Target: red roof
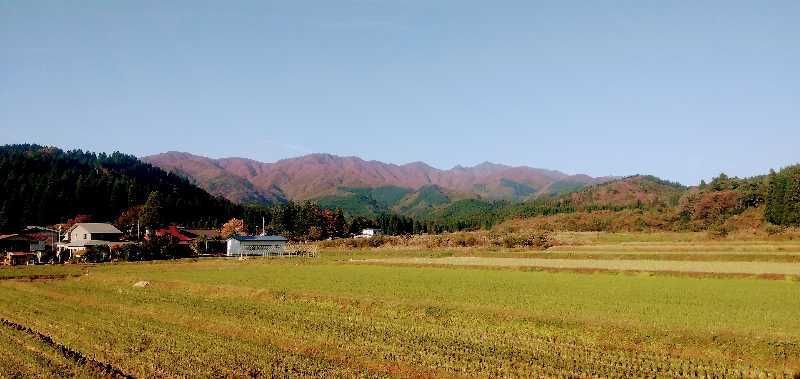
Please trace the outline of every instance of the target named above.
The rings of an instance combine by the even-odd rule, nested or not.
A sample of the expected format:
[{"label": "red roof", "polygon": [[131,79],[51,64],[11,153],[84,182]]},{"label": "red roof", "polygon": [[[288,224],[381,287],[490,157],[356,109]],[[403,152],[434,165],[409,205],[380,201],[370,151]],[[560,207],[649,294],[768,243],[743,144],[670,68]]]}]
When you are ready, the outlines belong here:
[{"label": "red roof", "polygon": [[18,234],[3,234],[5,235],[0,235],[0,240],[4,239],[15,240],[31,240],[32,238],[30,237]]},{"label": "red roof", "polygon": [[42,234],[27,234],[26,236],[31,238],[35,240],[42,241],[46,241],[49,239],[46,235]]},{"label": "red roof", "polygon": [[156,235],[161,236],[168,235],[176,239],[180,242],[184,242],[187,243],[195,239],[197,236],[192,233],[186,231],[173,225],[165,229],[160,229],[156,231]]}]

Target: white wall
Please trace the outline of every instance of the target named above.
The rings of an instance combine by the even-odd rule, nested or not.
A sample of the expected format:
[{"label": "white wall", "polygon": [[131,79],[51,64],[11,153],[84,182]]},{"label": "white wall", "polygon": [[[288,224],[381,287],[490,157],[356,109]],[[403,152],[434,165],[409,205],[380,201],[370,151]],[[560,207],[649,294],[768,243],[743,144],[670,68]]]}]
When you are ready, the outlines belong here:
[{"label": "white wall", "polygon": [[226,255],[229,256],[237,256],[239,255],[240,245],[240,241],[233,239],[228,239],[227,242],[227,251]]},{"label": "white wall", "polygon": [[[84,240],[89,240],[91,236],[90,235],[82,226],[77,226],[70,234],[70,241],[74,242]],[[85,236],[87,238],[84,238],[84,234]]]},{"label": "white wall", "polygon": [[233,239],[229,239],[227,242],[227,256],[234,256],[245,255],[256,256],[277,255],[285,253],[285,242],[281,241],[260,241],[256,240],[250,241],[240,241]]}]

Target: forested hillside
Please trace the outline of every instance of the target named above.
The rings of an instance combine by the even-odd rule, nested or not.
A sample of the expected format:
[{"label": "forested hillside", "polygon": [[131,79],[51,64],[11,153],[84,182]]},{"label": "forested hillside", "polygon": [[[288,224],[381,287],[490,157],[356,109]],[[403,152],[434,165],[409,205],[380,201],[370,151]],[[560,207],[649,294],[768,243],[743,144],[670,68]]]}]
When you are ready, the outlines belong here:
[{"label": "forested hillside", "polygon": [[141,219],[143,204],[156,193],[159,211],[158,224],[174,222],[187,226],[216,227],[233,217],[245,219],[245,227],[250,233],[261,232],[261,223],[266,224],[268,233],[283,234],[296,239],[313,239],[342,236],[359,232],[362,227],[380,227],[390,234],[427,233],[488,228],[510,220],[528,220],[538,228],[573,230],[711,230],[725,233],[738,227],[762,227],[768,222],[779,227],[800,225],[800,166],[791,166],[770,174],[751,178],[730,178],[722,174],[709,183],[687,188],[652,176],[633,176],[579,189],[573,192],[541,196],[524,202],[480,199],[476,196],[452,191],[434,185],[424,186],[417,190],[394,186],[372,187],[340,187],[339,191],[348,192],[351,196],[322,198],[315,202],[237,205],[221,197],[214,197],[182,177],[144,163],[131,155],[68,151],[36,145],[8,145],[0,147],[0,231],[14,231],[25,225],[51,225],[64,222],[79,215],[89,215],[93,221],[110,222],[129,227]]},{"label": "forested hillside", "polygon": [[791,225],[800,225],[800,165],[797,165],[785,168],[778,173],[771,172],[767,179],[768,187],[766,197],[765,216],[767,220],[775,224],[784,226]]},{"label": "forested hillside", "polygon": [[365,187],[339,187],[339,191],[351,193],[345,196],[326,196],[312,200],[318,203],[320,207],[329,209],[342,208],[348,217],[362,216],[369,217],[374,217],[383,213],[393,213],[416,218],[425,216],[454,202],[465,199],[478,199],[480,196],[446,189],[436,185],[425,185],[416,190],[394,186],[384,186],[375,188]]},{"label": "forested hillside", "polygon": [[116,152],[109,155],[103,153],[97,154],[78,150],[68,151],[37,145],[7,145],[0,147],[0,224],[0,231],[15,230],[24,225],[50,225],[63,222],[78,215],[89,215],[94,221],[113,221],[128,209],[144,204],[150,194],[155,191],[159,192],[163,216],[168,220],[196,226],[216,226],[234,216],[242,213],[242,208],[221,197],[215,197],[190,183],[186,179],[139,161],[136,157]]},{"label": "forested hillside", "polygon": [[748,178],[731,178],[722,173],[710,182],[694,187],[687,187],[651,176],[638,175],[587,187],[565,195],[544,197],[522,202],[465,200],[456,202],[416,221],[422,231],[435,232],[493,227],[508,220],[519,219],[517,223],[541,229],[584,231],[653,231],[657,230],[694,231],[709,230],[722,235],[738,228],[767,228],[766,222],[779,226],[800,226],[800,166],[790,166],[776,173]]}]

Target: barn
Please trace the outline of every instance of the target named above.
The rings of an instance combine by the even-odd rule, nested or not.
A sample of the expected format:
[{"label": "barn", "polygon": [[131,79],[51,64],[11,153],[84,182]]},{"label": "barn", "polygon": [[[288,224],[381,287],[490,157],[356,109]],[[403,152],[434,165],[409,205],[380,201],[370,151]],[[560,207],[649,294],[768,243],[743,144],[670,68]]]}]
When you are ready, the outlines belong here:
[{"label": "barn", "polygon": [[280,236],[235,236],[227,239],[227,256],[273,256],[284,255],[286,243],[289,241],[285,238]]}]

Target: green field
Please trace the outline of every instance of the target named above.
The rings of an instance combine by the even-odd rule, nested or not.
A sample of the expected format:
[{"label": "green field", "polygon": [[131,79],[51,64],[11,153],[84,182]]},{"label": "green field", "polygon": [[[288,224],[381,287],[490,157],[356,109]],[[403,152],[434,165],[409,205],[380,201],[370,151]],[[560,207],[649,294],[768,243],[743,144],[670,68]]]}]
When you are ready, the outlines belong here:
[{"label": "green field", "polygon": [[[490,262],[497,256],[539,260],[548,252],[504,251],[322,251],[319,258],[250,259],[245,261],[217,259],[98,265],[85,270],[79,266],[0,269],[1,276],[18,278],[0,280],[1,354],[15,358],[0,360],[0,376],[103,376],[112,370],[136,377],[219,376],[272,376],[277,375],[351,377],[400,376],[494,376],[517,377],[546,376],[661,377],[684,376],[750,377],[761,376],[793,377],[800,369],[800,282],[793,275],[773,281],[754,277],[694,277],[685,275],[613,272],[540,271],[536,267],[500,269],[484,264],[477,266],[365,263],[367,259],[473,256]],[[96,363],[87,363],[55,346],[64,347]],[[133,287],[138,281],[150,281],[146,288]],[[48,273],[71,274],[47,280]],[[709,254],[708,264],[723,263]]]}]

